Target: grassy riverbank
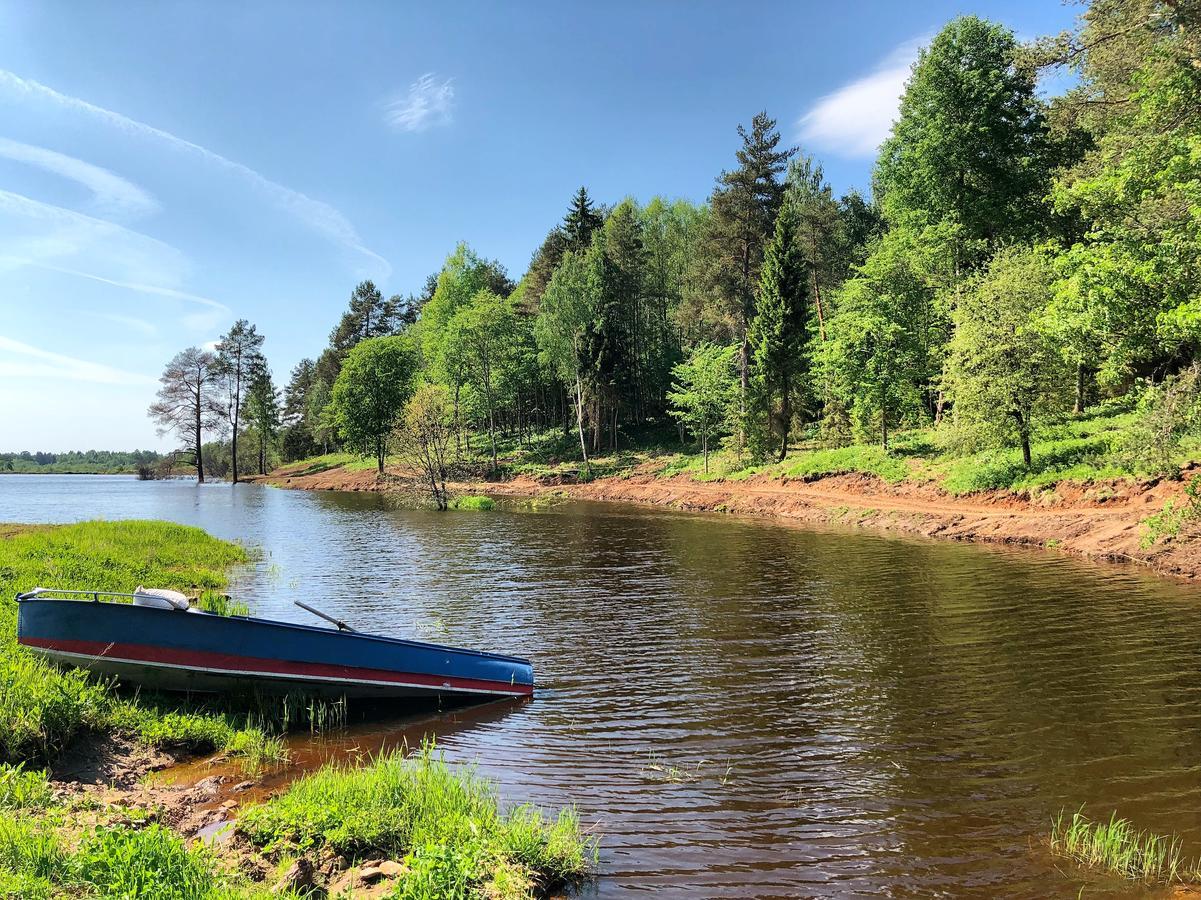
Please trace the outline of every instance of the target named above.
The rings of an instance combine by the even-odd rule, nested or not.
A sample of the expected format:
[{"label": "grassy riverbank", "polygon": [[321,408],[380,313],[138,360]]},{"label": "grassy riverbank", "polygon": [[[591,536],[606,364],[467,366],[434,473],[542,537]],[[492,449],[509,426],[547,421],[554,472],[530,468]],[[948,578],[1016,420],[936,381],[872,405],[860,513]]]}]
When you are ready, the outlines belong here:
[{"label": "grassy riverbank", "polygon": [[[1141,441],[1138,419],[1127,403],[1110,403],[1041,431],[1033,444],[1032,465],[1027,469],[1018,450],[959,453],[930,428],[898,433],[888,453],[873,444],[828,448],[815,442],[795,444],[783,462],[753,467],[729,451],[711,455],[707,474],[700,454],[681,451],[673,436],[647,433],[630,448],[591,459],[591,479],[579,459],[577,446],[560,432],[543,434],[531,443],[511,441],[502,446],[500,470],[493,472],[477,438],[456,466],[457,490],[463,494],[563,497],[649,504],[677,508],[908,532],[957,540],[1036,546],[1087,556],[1140,563],[1167,575],[1201,578],[1201,499],[1186,491],[1201,459],[1201,445],[1192,437],[1173,444],[1161,466],[1183,478],[1148,475],[1131,449]],[[332,454],[284,465],[265,480],[280,486],[308,490],[421,491],[403,467],[392,463],[385,478],[378,478],[373,464],[348,454]]]},{"label": "grassy riverbank", "polygon": [[174,588],[191,593],[221,590],[227,583],[226,570],[249,559],[246,550],[196,529],[164,522],[127,521],[119,522],[88,522],[59,527],[0,525],[0,720],[10,724],[0,732],[0,762],[51,761],[79,734],[117,732],[150,745],[191,752],[222,750],[255,758],[270,758],[282,752],[279,743],[250,721],[250,715],[152,699],[141,701],[121,696],[76,671],[61,671],[24,652],[16,643],[16,593],[39,585],[70,589],[129,591],[139,585]]},{"label": "grassy riverbank", "polygon": [[[128,591],[140,584],[175,588],[196,595],[223,589],[229,568],[249,561],[247,550],[196,529],[163,522],[125,521],[54,526],[0,525],[0,723],[0,893],[0,897],[40,898],[119,897],[129,900],[220,900],[237,897],[325,895],[336,880],[344,882],[339,897],[362,891],[399,898],[474,897],[510,900],[535,896],[582,874],[592,865],[593,845],[570,812],[551,820],[525,807],[502,813],[494,789],[468,771],[450,768],[430,748],[412,757],[390,756],[362,769],[327,769],[301,781],[281,796],[247,808],[240,834],[232,842],[212,847],[189,839],[213,796],[196,787],[150,788],[142,776],[154,766],[101,768],[97,785],[58,780],[42,768],[91,745],[141,747],[143,755],[162,747],[183,755],[219,751],[255,764],[284,759],[279,710],[268,703],[253,709],[202,705],[171,696],[127,695],[74,671],[59,671],[16,645],[16,593],[37,586]],[[384,870],[370,862],[388,856]]]}]

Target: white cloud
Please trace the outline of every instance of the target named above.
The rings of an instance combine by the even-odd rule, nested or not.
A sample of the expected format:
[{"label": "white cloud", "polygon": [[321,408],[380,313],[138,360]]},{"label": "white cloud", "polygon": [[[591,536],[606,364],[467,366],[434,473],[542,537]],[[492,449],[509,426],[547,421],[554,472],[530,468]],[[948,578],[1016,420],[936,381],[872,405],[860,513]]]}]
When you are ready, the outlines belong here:
[{"label": "white cloud", "polygon": [[261,191],[303,223],[338,243],[368,257],[381,271],[379,277],[387,277],[391,272],[391,266],[385,259],[364,246],[355,229],[343,215],[333,207],[273,181],[244,165],[178,136],[78,98],[63,94],[34,80],[23,78],[9,71],[0,69],[0,88],[21,97],[52,102],[59,106],[87,114],[129,134],[158,141],[177,150],[189,153],[239,176]]},{"label": "white cloud", "polygon": [[898,47],[870,73],[820,98],[799,121],[800,137],[807,147],[850,157],[872,157],[888,135],[897,114],[900,99],[911,68],[925,39],[920,38],[908,41]]},{"label": "white cloud", "polygon": [[0,156],[20,162],[26,163],[81,184],[92,192],[94,201],[98,207],[106,211],[121,214],[136,215],[154,212],[158,207],[156,201],[143,189],[110,171],[86,162],[49,149],[35,146],[0,137]]},{"label": "white cloud", "polygon": [[157,332],[156,326],[150,322],[140,318],[116,313],[88,311],[84,311],[83,315],[108,321],[130,330],[136,331],[145,336],[154,336]]},{"label": "white cloud", "polygon": [[0,190],[0,271],[28,265],[47,264],[67,258],[73,259],[80,268],[111,273],[119,279],[150,283],[169,284],[178,283],[190,267],[187,258],[175,248],[163,242],[109,221],[43,202],[10,191]]},{"label": "white cloud", "polygon": [[0,334],[0,350],[5,351],[0,357],[0,377],[20,378],[24,377],[51,378],[116,385],[153,385],[157,380],[149,376],[125,371],[105,364],[88,361],[41,349],[4,336]]},{"label": "white cloud", "polygon": [[232,318],[232,310],[224,304],[213,299],[182,291],[149,284],[112,279],[85,272],[57,266],[34,263],[27,263],[51,271],[53,271],[132,291],[181,301],[201,307],[203,311],[186,315],[183,320],[184,324],[196,330],[209,330],[225,319]]},{"label": "white cloud", "polygon": [[422,132],[432,126],[449,124],[452,120],[454,90],[451,79],[439,79],[432,73],[426,73],[410,86],[405,94],[397,97],[385,105],[384,114],[385,122],[395,128],[410,132]]}]

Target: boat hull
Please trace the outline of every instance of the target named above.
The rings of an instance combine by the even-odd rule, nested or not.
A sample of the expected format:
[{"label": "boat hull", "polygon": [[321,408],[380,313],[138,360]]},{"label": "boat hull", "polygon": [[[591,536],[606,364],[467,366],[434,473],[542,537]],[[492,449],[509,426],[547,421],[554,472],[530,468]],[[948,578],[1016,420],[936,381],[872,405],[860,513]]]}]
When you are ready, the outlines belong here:
[{"label": "boat hull", "polygon": [[161,690],[211,692],[252,690],[382,699],[432,697],[463,699],[531,695],[533,690],[532,665],[523,659],[431,644],[246,617],[227,617],[106,602],[32,598],[19,603],[18,641],[29,650],[57,664],[83,668],[127,682]]}]

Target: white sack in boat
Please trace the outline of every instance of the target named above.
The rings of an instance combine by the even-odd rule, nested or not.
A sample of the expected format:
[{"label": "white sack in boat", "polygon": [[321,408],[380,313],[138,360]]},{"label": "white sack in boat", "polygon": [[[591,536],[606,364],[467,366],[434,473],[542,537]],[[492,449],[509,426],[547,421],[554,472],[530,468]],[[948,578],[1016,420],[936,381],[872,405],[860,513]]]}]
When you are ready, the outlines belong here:
[{"label": "white sack in boat", "polygon": [[164,609],[188,610],[190,605],[188,598],[183,593],[169,589],[149,589],[139,586],[134,593],[133,605]]}]

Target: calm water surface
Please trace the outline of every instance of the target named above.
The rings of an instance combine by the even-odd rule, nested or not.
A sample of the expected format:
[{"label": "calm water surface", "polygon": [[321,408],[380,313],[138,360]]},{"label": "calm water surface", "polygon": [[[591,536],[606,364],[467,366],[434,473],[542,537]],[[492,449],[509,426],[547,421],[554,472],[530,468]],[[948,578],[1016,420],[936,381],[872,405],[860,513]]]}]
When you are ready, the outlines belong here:
[{"label": "calm water surface", "polygon": [[[592,504],[445,514],[400,509],[384,497],[96,477],[0,477],[0,521],[67,521],[88,518],[158,517],[194,524],[265,551],[236,586],[262,615],[310,622],[290,599],[311,598],[363,629],[521,654],[534,660],[538,687],[535,701],[395,724],[392,738],[433,730],[451,758],[476,761],[511,796],[550,806],[574,802],[603,835],[602,877],[590,890],[605,898],[637,895],[738,897],[887,896],[1075,897],[1082,883],[1057,868],[1040,844],[1055,811],[1085,802],[1099,815],[1115,808],[1144,827],[1182,833],[1189,852],[1201,852],[1201,601],[1199,591],[1129,570],[1036,554]],[[1111,884],[1089,884],[1084,896],[1115,890]],[[381,725],[349,740],[376,740]]]}]

